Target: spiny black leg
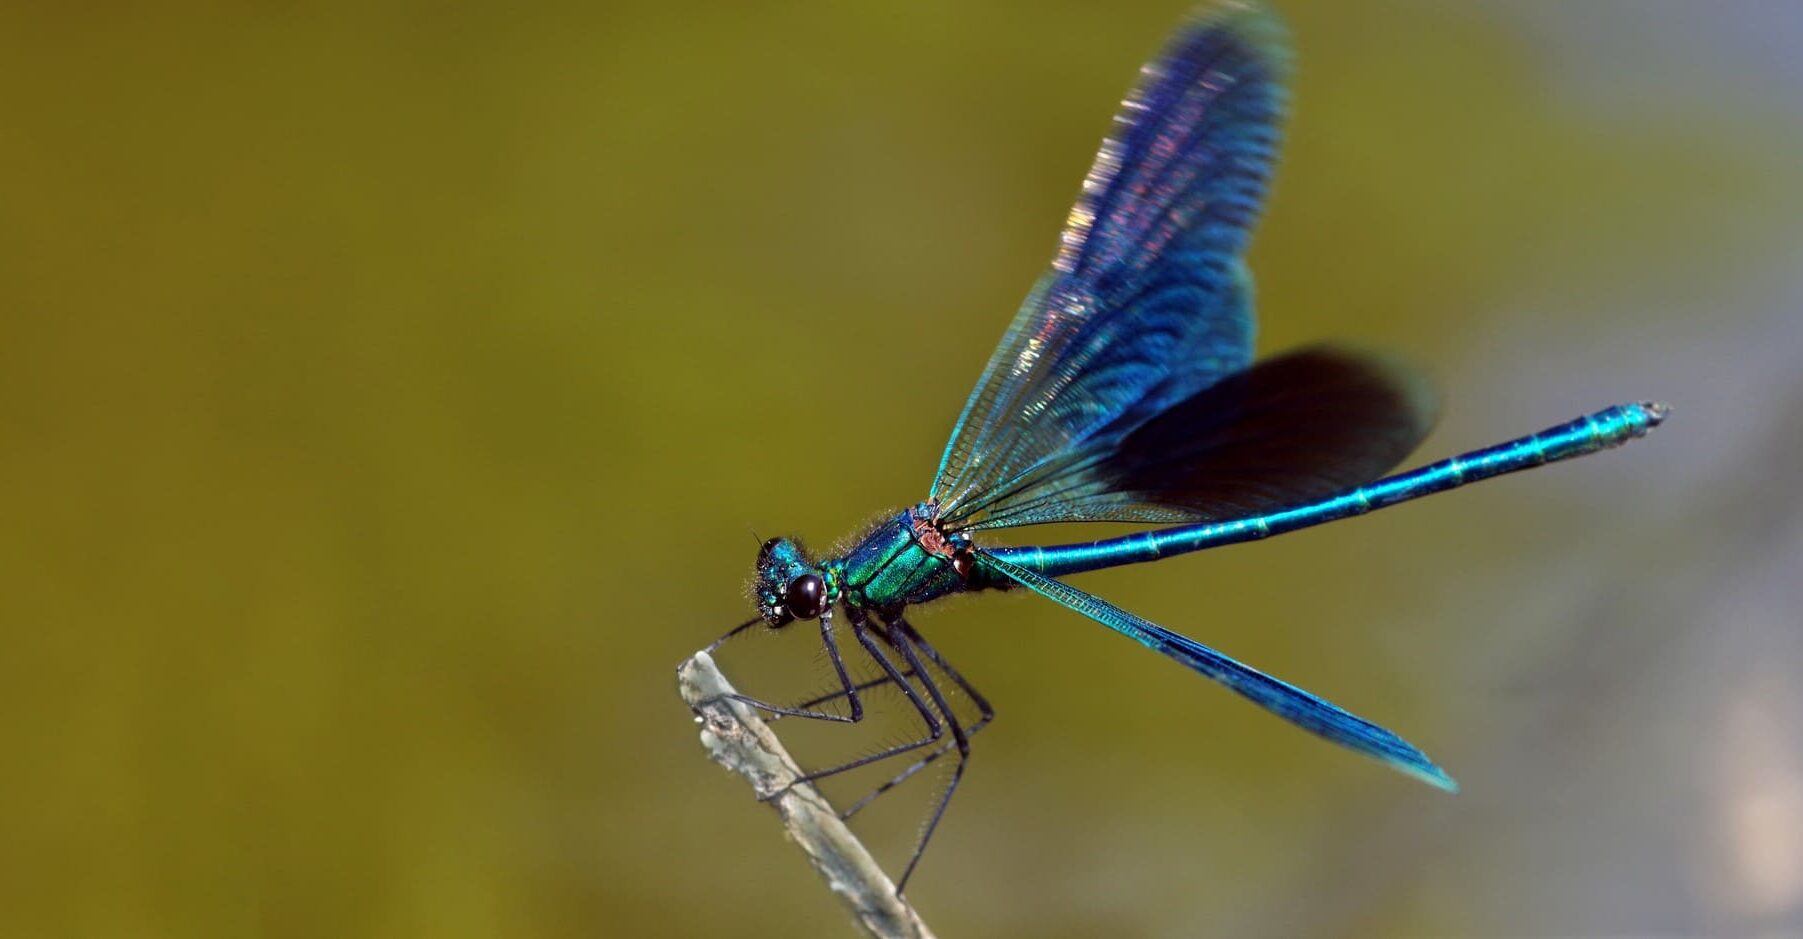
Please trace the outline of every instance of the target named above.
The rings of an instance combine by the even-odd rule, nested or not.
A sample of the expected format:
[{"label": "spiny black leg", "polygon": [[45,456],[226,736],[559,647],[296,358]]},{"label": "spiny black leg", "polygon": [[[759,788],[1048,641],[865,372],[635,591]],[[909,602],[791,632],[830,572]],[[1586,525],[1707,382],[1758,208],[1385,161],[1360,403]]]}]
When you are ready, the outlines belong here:
[{"label": "spiny black leg", "polygon": [[[796,708],[809,708],[847,696],[848,692],[844,690],[840,690],[821,695],[792,706]],[[893,679],[886,674],[855,685],[855,690],[861,692],[892,683]],[[902,672],[903,678],[912,677],[914,673],[910,669]],[[773,720],[782,716],[777,714]]]},{"label": "spiny black leg", "polygon": [[896,892],[900,895],[924,852],[926,846],[940,822],[961,779],[969,756],[968,736],[952,711],[935,681],[924,667],[914,649],[909,628],[897,617],[889,623],[889,639],[907,661],[950,727],[958,753],[958,760],[954,767],[952,775],[921,835],[914,852],[897,883]]},{"label": "spiny black leg", "polygon": [[[863,719],[863,707],[858,695],[859,689],[852,682],[836,643],[832,627],[832,612],[830,608],[822,612],[819,618],[823,642],[844,691],[840,693],[849,700],[850,715],[843,715],[822,711],[809,710],[809,703],[794,708],[775,705],[744,695],[736,694],[728,696],[750,706],[780,716],[788,716],[847,723],[857,723]],[[858,632],[857,622],[854,618],[854,633]],[[730,633],[720,641],[734,634]]]},{"label": "spiny black leg", "polygon": [[915,627],[898,616],[895,623],[907,635],[910,640],[931,662],[937,666],[965,692],[979,708],[981,718],[967,730],[973,733],[976,728],[986,724],[994,718],[995,712],[988,700],[973,686],[932,646],[928,643]]},{"label": "spiny black leg", "polygon": [[749,629],[764,622],[761,617],[754,617],[746,622],[736,626],[707,646],[701,651],[711,654],[727,641],[739,635]]},{"label": "spiny black leg", "polygon": [[[996,714],[987,699],[979,692],[910,624],[898,617],[890,626],[900,629],[921,653],[964,691],[979,709],[980,718],[965,729],[966,738],[972,737],[991,722]],[[956,746],[956,739],[942,745],[839,813],[842,820],[847,820],[879,797],[925,769]]]},{"label": "spiny black leg", "polygon": [[[936,743],[945,735],[944,725],[928,703],[902,674],[901,670],[886,656],[871,635],[868,621],[858,611],[848,608],[847,613],[857,640],[915,707],[928,729],[927,735],[918,740],[890,747],[832,768],[806,773],[766,799],[776,798],[797,784],[815,781]],[[914,671],[920,672],[920,665],[910,652],[908,656]],[[887,637],[893,646],[898,640],[905,646],[906,640],[892,634]]]}]

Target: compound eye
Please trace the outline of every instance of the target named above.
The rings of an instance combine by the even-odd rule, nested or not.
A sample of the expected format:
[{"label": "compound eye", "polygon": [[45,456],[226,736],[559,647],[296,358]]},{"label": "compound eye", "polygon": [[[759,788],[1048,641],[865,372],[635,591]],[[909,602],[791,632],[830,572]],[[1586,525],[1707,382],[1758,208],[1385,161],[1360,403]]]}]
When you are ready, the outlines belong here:
[{"label": "compound eye", "polygon": [[785,593],[784,603],[789,613],[798,618],[811,619],[819,616],[823,609],[825,594],[825,586],[821,577],[812,573],[799,576],[790,582]]}]

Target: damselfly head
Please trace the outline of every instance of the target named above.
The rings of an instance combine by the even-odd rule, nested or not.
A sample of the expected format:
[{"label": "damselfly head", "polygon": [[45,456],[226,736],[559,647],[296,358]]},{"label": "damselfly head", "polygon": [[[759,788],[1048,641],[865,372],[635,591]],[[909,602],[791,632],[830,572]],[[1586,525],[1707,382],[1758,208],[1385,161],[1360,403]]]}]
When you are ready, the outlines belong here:
[{"label": "damselfly head", "polygon": [[771,628],[779,628],[797,619],[807,620],[819,617],[835,598],[825,573],[808,556],[796,541],[786,538],[777,538],[764,542],[759,551],[754,595],[760,615]]}]

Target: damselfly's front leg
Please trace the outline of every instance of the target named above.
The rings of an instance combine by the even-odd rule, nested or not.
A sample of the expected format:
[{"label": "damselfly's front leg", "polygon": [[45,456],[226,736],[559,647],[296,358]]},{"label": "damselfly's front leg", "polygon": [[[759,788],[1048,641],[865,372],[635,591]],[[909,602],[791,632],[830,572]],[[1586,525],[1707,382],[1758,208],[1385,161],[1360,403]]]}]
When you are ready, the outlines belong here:
[{"label": "damselfly's front leg", "polygon": [[[846,723],[857,723],[863,719],[864,713],[859,692],[869,686],[856,685],[852,682],[836,642],[831,608],[823,611],[819,619],[823,644],[833,665],[843,690],[825,698],[792,707],[772,704],[740,693],[726,696],[777,717],[787,716]],[[813,705],[837,697],[846,697],[849,705],[849,715],[811,709]],[[743,626],[731,632],[709,647],[709,651],[747,627]],[[858,631],[854,618],[854,632]]]},{"label": "damselfly's front leg", "polygon": [[[857,684],[852,689],[844,689],[823,694],[791,706],[800,709],[812,708],[821,704],[848,697],[851,691],[862,692],[893,683],[894,679],[885,674]],[[901,673],[904,678],[913,677],[913,670],[905,670]],[[773,715],[772,720],[780,719],[781,714]]]}]

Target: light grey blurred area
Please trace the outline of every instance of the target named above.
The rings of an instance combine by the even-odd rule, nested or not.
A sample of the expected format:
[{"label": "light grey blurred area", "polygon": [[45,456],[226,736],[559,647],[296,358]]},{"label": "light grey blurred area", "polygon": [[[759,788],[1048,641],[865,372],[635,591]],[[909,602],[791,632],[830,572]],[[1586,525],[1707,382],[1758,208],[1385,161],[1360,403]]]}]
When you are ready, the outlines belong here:
[{"label": "light grey blurred area", "polygon": [[[1468,786],[1456,805],[1423,814],[1414,804],[1340,818],[1290,879],[1228,920],[1224,934],[1335,935],[1382,923],[1370,933],[1519,936],[1791,936],[1803,934],[1803,208],[1796,145],[1803,137],[1803,5],[1785,2],[1495,2],[1473,6],[1468,15],[1515,33],[1534,58],[1566,119],[1604,136],[1643,126],[1700,135],[1735,134],[1751,113],[1765,122],[1760,139],[1791,146],[1786,176],[1765,180],[1768,197],[1687,235],[1711,265],[1649,264],[1640,280],[1566,293],[1557,281],[1527,277],[1486,314],[1486,331],[1448,381],[1452,429],[1462,436],[1628,396],[1669,400],[1675,414],[1638,452],[1603,457],[1572,473],[1548,473],[1511,508],[1557,546],[1526,556],[1497,556],[1478,530],[1423,556],[1419,580],[1435,590],[1446,659],[1438,694],[1465,735],[1437,754]],[[1361,864],[1374,850],[1413,859],[1399,866]],[[1714,185],[1714,180],[1673,176],[1674,191]],[[1570,530],[1572,517],[1607,518],[1592,530]]]}]

